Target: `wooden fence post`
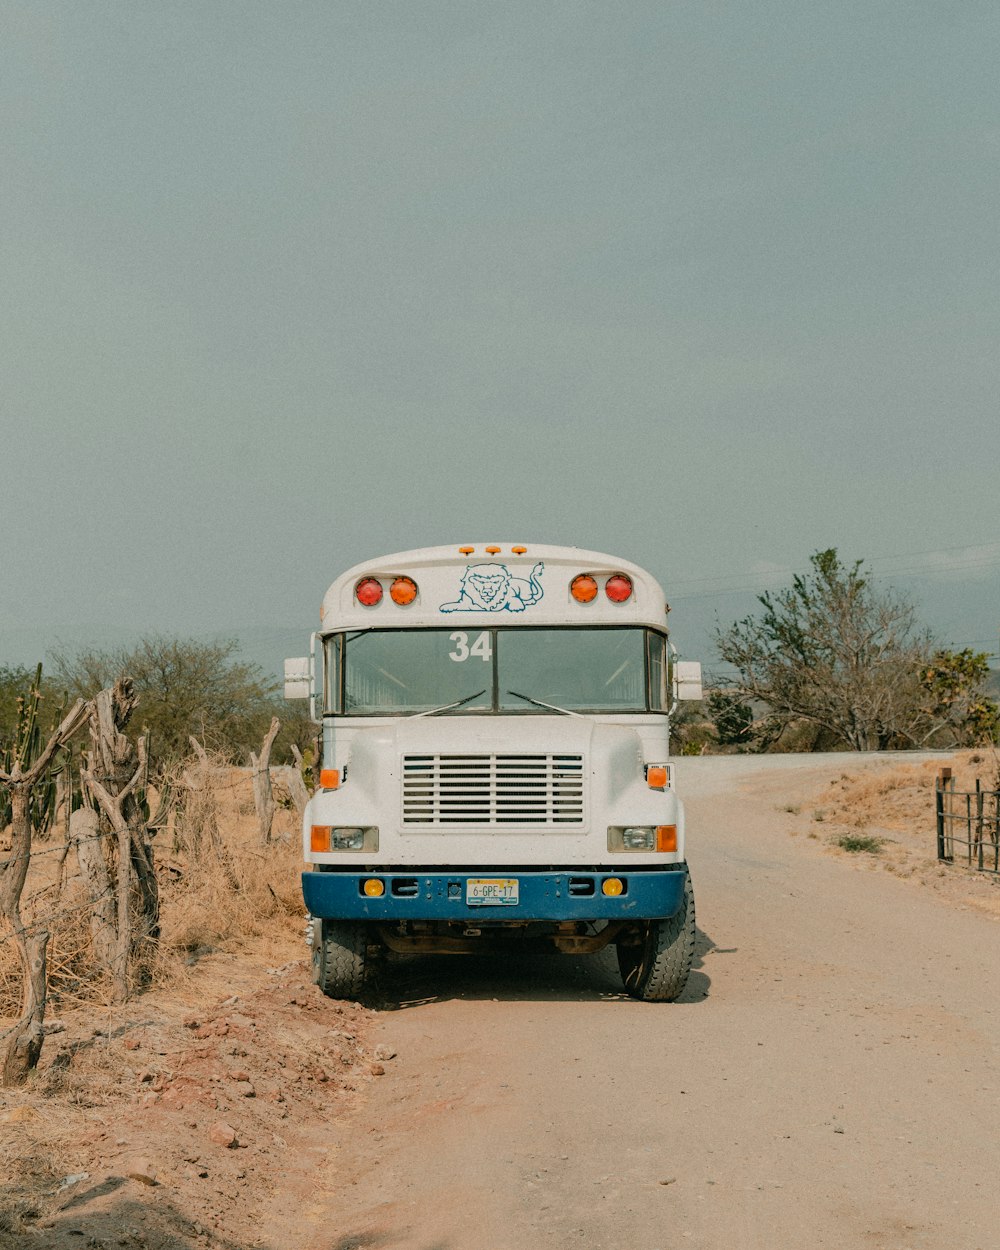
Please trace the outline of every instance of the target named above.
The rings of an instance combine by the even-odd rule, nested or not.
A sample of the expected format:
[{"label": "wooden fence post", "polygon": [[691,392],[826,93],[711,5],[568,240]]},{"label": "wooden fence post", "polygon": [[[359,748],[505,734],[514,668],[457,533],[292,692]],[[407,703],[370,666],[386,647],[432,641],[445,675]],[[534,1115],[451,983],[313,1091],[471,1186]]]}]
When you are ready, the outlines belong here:
[{"label": "wooden fence post", "polygon": [[949,862],[950,858],[946,853],[945,822],[945,805],[944,801],[945,789],[947,782],[951,776],[951,768],[943,767],[937,775],[935,789],[935,798],[937,833],[937,857],[939,861]]},{"label": "wooden fence post", "polygon": [[[46,962],[49,933],[43,926],[25,924],[20,908],[22,894],[29,868],[34,830],[31,808],[32,793],[46,774],[56,754],[85,723],[89,704],[79,699],[56,729],[34,760],[29,762],[27,755],[32,749],[30,737],[25,734],[8,772],[0,770],[0,783],[8,788],[11,801],[11,845],[9,857],[0,862],[0,913],[10,926],[24,975],[21,1016],[12,1029],[3,1060],[1,1083],[7,1085],[22,1084],[37,1065],[44,1038],[44,1018],[46,1003]],[[36,683],[33,693],[37,706],[38,692]]]},{"label": "wooden fence post", "polygon": [[274,740],[280,728],[280,720],[275,716],[264,739],[259,757],[251,752],[251,761],[254,799],[261,831],[261,840],[265,845],[270,842],[275,808],[271,783],[269,761]]},{"label": "wooden fence post", "polygon": [[977,776],[976,783],[976,828],[975,837],[978,853],[978,866],[981,871],[984,866],[983,839],[984,811],[984,797],[980,780]]},{"label": "wooden fence post", "polygon": [[149,980],[159,931],[159,893],[150,834],[139,797],[147,782],[146,738],[141,735],[134,746],[122,732],[139,701],[130,679],[124,678],[96,695],[90,721],[91,748],[87,768],[81,768],[81,777],[111,836],[115,834],[118,850],[115,888],[115,951],[112,971],[115,1000],[122,1002]]}]

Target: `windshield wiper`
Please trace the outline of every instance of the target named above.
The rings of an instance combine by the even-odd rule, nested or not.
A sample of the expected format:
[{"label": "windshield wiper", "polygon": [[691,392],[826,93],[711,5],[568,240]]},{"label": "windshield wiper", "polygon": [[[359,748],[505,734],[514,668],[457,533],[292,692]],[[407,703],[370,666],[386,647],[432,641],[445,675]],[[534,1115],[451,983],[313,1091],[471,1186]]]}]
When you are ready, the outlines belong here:
[{"label": "windshield wiper", "polygon": [[579,713],[551,704],[536,699],[519,693],[512,690],[507,690],[506,693],[536,706],[557,712],[572,717],[585,718]]},{"label": "windshield wiper", "polygon": [[415,714],[408,718],[418,718],[442,713],[459,707],[477,698],[486,693],[485,689],[451,703]]}]

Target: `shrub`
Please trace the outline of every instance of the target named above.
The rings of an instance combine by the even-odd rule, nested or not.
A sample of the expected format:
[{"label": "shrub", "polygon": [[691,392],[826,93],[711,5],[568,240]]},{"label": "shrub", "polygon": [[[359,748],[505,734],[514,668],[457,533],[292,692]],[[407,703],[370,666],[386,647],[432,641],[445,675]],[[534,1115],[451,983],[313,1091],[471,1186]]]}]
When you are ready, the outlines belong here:
[{"label": "shrub", "polygon": [[236,639],[207,642],[150,635],[133,646],[54,655],[57,677],[74,696],[89,697],[125,674],[131,678],[140,701],[135,722],[150,732],[151,757],[166,767],[188,756],[192,734],[211,751],[220,751],[237,760],[246,760],[251,749],[258,749],[273,715],[279,715],[284,731],[278,741],[276,755],[286,754],[291,740],[305,751],[315,731],[304,712],[277,699],[277,684],[268,680],[258,664],[241,660]]},{"label": "shrub", "polygon": [[837,844],[841,849],[851,853],[866,853],[875,854],[879,853],[885,840],[876,836],[854,835],[844,835],[838,839]]}]

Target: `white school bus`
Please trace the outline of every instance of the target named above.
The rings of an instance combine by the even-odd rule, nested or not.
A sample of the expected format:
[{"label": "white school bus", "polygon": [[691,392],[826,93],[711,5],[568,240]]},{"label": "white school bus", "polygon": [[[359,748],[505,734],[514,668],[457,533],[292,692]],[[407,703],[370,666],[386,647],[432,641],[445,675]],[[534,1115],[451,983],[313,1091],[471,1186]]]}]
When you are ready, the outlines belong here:
[{"label": "white school bus", "polygon": [[669,763],[669,717],[677,697],[700,698],[700,665],[673,661],[663,591],[649,572],[617,557],[566,547],[481,543],[402,552],[358,565],[336,579],[325,594],[310,657],[285,662],[286,697],[309,697],[322,731],[321,779],[304,815],[304,898],[310,915],[314,979],[331,997],[357,997],[374,962],[387,953],[549,950],[585,955],[614,943],[625,989],[640,1000],[669,1001],[681,994],[688,976],[694,945],[694,900],[685,858],[684,812]]}]

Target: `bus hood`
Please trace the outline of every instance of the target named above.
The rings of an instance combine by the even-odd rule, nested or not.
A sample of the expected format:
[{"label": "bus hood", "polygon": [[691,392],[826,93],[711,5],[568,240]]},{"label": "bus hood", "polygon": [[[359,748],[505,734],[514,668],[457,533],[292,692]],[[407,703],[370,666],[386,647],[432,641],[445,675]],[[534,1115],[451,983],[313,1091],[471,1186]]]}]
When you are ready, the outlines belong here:
[{"label": "bus hood", "polygon": [[[425,864],[464,863],[607,862],[609,825],[678,823],[682,820],[674,792],[650,789],[645,780],[640,735],[633,727],[573,716],[531,715],[506,717],[420,717],[392,725],[383,723],[357,730],[351,743],[342,785],[336,790],[316,792],[306,812],[304,836],[310,824],[378,827],[378,856],[357,854],[358,861]],[[314,862],[349,865],[355,855],[306,855]],[[634,857],[637,864],[647,861],[646,853]],[[652,856],[648,862],[664,862],[663,856]]]}]

